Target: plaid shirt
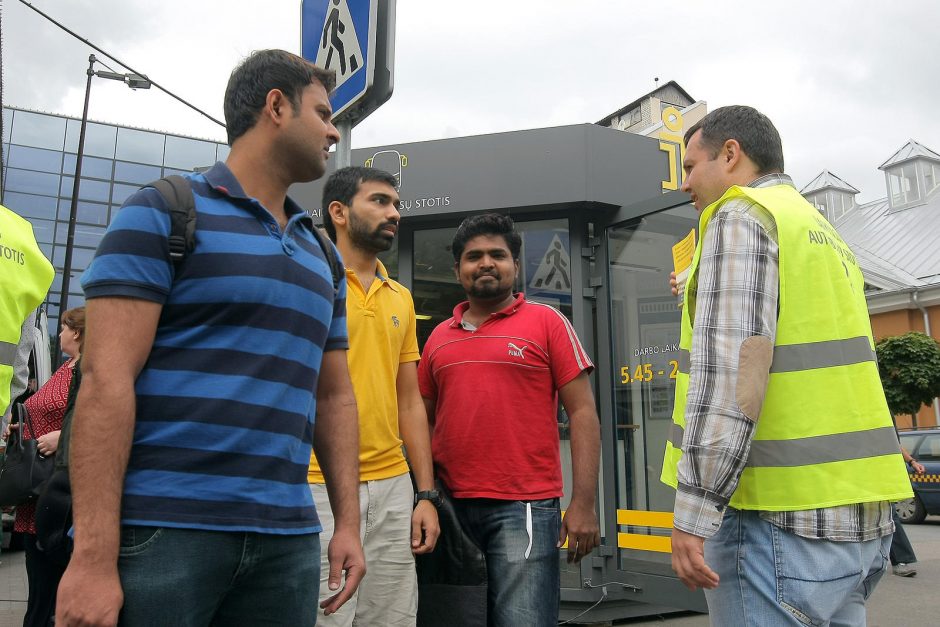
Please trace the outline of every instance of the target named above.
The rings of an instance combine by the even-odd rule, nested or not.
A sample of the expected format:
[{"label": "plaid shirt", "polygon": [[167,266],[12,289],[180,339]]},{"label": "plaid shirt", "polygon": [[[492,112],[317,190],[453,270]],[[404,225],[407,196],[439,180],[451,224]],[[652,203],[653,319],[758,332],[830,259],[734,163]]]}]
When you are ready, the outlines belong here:
[{"label": "plaid shirt", "polygon": [[[679,465],[674,525],[681,530],[707,539],[716,533],[747,460],[756,425],[740,410],[735,396],[739,350],[744,340],[755,335],[775,339],[777,322],[778,273],[778,249],[776,224],[768,212],[748,199],[738,198],[724,203],[711,221],[703,239],[698,278],[690,375],[682,458]],[[840,541],[868,541],[894,532],[890,503],[877,502],[789,512],[761,512],[761,517],[784,530],[804,537]],[[770,174],[754,180],[749,187],[766,187],[781,184],[794,185],[787,174]]]}]

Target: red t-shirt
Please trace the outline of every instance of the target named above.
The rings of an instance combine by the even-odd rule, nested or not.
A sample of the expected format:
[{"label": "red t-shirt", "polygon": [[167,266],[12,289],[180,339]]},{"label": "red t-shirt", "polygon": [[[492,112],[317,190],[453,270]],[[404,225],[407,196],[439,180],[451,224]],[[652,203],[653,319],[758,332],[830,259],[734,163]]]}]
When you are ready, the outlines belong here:
[{"label": "red t-shirt", "polygon": [[421,395],[435,403],[435,420],[431,448],[438,476],[455,497],[512,500],[534,500],[559,497],[563,494],[557,420],[558,389],[593,367],[568,320],[554,307],[529,301],[521,293],[510,306],[492,315],[475,331],[466,330],[460,322],[470,303],[463,302],[454,309],[454,316],[436,327],[425,345],[418,372]]},{"label": "red t-shirt", "polygon": [[[33,434],[21,426],[24,440],[37,438],[57,430],[61,430],[73,373],[72,367],[73,363],[70,359],[57,369],[50,379],[34,394],[27,399],[24,404],[29,413]],[[31,502],[17,506],[15,516],[14,531],[35,534],[35,502]]]}]

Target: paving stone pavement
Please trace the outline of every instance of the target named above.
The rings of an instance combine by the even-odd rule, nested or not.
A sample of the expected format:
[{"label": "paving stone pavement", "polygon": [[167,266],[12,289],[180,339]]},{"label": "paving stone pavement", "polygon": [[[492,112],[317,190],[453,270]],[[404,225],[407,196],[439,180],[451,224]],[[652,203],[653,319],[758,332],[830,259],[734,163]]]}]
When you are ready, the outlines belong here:
[{"label": "paving stone pavement", "polygon": [[[936,593],[940,579],[940,516],[930,516],[924,524],[906,526],[907,531],[919,559],[917,577],[903,578],[887,573],[868,603],[868,627],[893,627],[899,625],[927,626],[940,624],[940,596]],[[27,585],[24,551],[3,551],[0,555],[0,627],[20,627],[26,609]],[[653,617],[614,622],[615,625],[664,625],[668,627],[708,627],[708,616],[693,614]],[[611,623],[594,623],[598,627],[611,625]]]},{"label": "paving stone pavement", "polygon": [[25,564],[25,555],[22,550],[12,551],[4,550],[0,555],[0,627],[17,627],[22,624],[28,593]]}]

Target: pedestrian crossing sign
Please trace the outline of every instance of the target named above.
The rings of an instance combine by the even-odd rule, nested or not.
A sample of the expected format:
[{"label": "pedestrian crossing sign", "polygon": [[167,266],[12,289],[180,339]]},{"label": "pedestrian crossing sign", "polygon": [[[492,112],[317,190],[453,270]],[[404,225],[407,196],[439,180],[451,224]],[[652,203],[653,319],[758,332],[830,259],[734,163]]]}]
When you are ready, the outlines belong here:
[{"label": "pedestrian crossing sign", "polygon": [[334,119],[364,96],[373,84],[374,74],[377,13],[378,0],[303,0],[301,8],[301,55],[321,68],[334,70],[336,74],[336,86],[330,97]]}]

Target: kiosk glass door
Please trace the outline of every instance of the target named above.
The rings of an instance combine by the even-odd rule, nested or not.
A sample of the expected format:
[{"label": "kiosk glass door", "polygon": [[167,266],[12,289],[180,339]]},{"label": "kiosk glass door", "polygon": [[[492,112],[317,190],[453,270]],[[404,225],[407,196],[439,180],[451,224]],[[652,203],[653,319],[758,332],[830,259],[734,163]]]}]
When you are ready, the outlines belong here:
[{"label": "kiosk glass door", "polygon": [[683,205],[609,228],[607,234],[610,312],[611,364],[609,387],[613,400],[615,450],[616,458],[617,552],[619,569],[672,576],[670,540],[674,491],[660,481],[664,450],[673,411],[680,327],[680,308],[669,287],[669,275],[673,268],[671,248],[697,226],[697,216],[690,205]]}]

